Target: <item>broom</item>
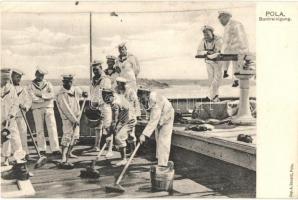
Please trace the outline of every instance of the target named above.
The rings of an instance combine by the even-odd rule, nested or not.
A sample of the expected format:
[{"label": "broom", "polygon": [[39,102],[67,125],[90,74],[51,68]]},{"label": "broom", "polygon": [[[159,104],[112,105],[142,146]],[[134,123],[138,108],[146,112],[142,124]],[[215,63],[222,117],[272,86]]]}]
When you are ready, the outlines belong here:
[{"label": "broom", "polygon": [[38,159],[34,167],[35,169],[38,168],[42,167],[47,161],[47,157],[41,155],[39,151],[33,136],[33,134],[26,117],[25,114],[24,114],[22,109],[20,109],[20,111],[24,120],[29,131],[29,134],[31,138],[34,145],[34,147],[37,153],[39,158]]},{"label": "broom", "polygon": [[140,146],[140,143],[138,143],[130,158],[129,159],[121,173],[116,182],[114,185],[107,186],[105,187],[105,191],[108,193],[114,192],[117,193],[121,193],[125,192],[125,188],[123,188],[120,184],[120,183],[132,160],[138,150]]},{"label": "broom", "polygon": [[98,161],[107,145],[107,142],[106,142],[96,157],[95,160],[93,160],[90,166],[85,169],[80,171],[80,177],[85,178],[98,178],[100,177],[100,173],[99,172],[95,170],[95,165],[97,161]]}]

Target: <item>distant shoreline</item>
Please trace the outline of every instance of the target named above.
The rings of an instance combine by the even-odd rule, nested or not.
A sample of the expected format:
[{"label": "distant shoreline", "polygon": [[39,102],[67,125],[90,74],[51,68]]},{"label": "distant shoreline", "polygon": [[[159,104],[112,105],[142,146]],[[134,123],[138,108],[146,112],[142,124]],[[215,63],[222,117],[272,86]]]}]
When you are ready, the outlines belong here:
[{"label": "distant shoreline", "polygon": [[[157,88],[167,88],[172,86],[173,85],[193,85],[208,86],[209,84],[207,79],[195,80],[197,79],[147,79],[141,78],[137,80],[138,85],[143,85],[148,87]],[[89,79],[82,79],[78,78],[77,80],[76,78],[74,84],[78,86],[86,86],[90,85],[90,83]],[[52,86],[57,86],[61,85],[61,80],[59,79],[46,79],[54,85]],[[232,80],[230,79],[222,79],[221,84],[222,85],[228,85],[232,84]],[[32,80],[23,80],[21,85],[28,85],[31,81]],[[255,81],[251,81],[251,85],[256,85]]]}]

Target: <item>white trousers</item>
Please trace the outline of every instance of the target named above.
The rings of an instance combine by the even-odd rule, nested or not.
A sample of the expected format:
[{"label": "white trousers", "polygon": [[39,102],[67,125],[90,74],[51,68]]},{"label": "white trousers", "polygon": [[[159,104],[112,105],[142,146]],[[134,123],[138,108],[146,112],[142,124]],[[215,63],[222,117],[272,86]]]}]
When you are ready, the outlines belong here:
[{"label": "white trousers", "polygon": [[74,127],[74,123],[73,123],[69,120],[62,120],[63,137],[62,137],[61,141],[61,145],[64,146],[68,147],[71,143],[72,138],[74,138],[74,140],[79,140],[80,134],[80,127],[78,126]]},{"label": "white trousers", "polygon": [[2,150],[2,155],[5,157],[9,157],[14,153],[18,151],[23,151],[21,140],[17,124],[15,119],[11,119],[9,127],[9,129],[11,132],[11,138],[5,142],[3,143]]},{"label": "white trousers", "polygon": [[207,68],[208,78],[210,86],[209,89],[209,98],[212,99],[217,95],[218,95],[219,85],[220,87],[220,82],[222,78],[222,67],[221,63],[217,63],[213,62],[214,63],[206,63]]},{"label": "white trousers", "polygon": [[27,127],[24,119],[22,118],[24,117],[18,117],[17,116],[16,121],[18,128],[19,132],[22,145],[23,150],[27,153],[25,154],[29,154],[28,144],[27,137]]},{"label": "white trousers", "polygon": [[166,123],[161,126],[157,127],[155,131],[156,145],[156,157],[158,160],[158,165],[161,166],[167,166],[170,154],[171,146],[172,133],[173,129],[174,116],[174,112],[173,111],[172,116]]},{"label": "white trousers", "polygon": [[240,68],[239,70],[238,63],[238,61],[224,61],[222,62],[223,68],[224,71],[228,71],[230,64],[231,62],[232,64],[232,68],[233,66],[232,71],[232,79],[233,81],[237,80],[237,79],[234,74],[238,72],[239,72]]},{"label": "white trousers", "polygon": [[44,121],[46,124],[49,138],[51,151],[59,151],[59,145],[57,129],[53,108],[40,108],[38,109],[34,109],[33,111],[33,115],[35,123],[36,130],[37,136],[37,141],[38,147],[40,151],[46,151],[46,142],[44,132]]}]

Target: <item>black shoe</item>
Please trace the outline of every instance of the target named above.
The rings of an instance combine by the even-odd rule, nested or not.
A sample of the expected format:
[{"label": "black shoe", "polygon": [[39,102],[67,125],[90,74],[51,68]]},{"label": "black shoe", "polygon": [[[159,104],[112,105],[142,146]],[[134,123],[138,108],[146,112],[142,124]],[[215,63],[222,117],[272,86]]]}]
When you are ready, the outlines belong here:
[{"label": "black shoe", "polygon": [[223,78],[225,78],[229,77],[229,73],[228,75],[227,71],[224,71]]},{"label": "black shoe", "polygon": [[239,84],[238,80],[235,80],[232,85],[232,87],[238,87],[239,85]]},{"label": "black shoe", "polygon": [[53,150],[52,155],[57,156],[61,156],[63,154],[59,151],[54,151]]},{"label": "black shoe", "polygon": [[40,154],[44,156],[46,155],[46,151],[40,151]]}]

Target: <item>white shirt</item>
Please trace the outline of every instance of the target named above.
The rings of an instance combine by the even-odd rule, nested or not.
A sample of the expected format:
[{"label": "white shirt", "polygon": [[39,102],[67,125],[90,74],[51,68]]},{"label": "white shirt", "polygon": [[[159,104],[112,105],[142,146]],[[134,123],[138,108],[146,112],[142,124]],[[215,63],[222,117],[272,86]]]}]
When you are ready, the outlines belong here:
[{"label": "white shirt", "polygon": [[248,46],[248,42],[247,38],[243,25],[239,22],[234,20],[230,20],[226,26],[224,27],[224,31],[222,53],[229,54],[243,54],[248,53],[249,49]]}]

